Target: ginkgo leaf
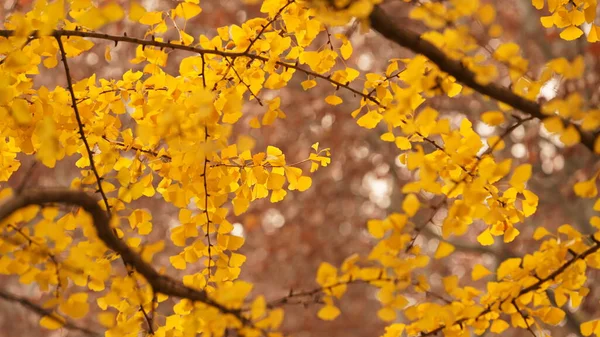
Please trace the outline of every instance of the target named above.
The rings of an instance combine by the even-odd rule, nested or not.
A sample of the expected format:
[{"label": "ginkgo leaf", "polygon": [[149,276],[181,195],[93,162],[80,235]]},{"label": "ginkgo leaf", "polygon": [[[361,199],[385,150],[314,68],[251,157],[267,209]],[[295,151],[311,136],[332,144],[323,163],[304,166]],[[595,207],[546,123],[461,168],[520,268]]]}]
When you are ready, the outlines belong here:
[{"label": "ginkgo leaf", "polygon": [[402,208],[405,213],[410,217],[414,216],[416,214],[420,207],[420,203],[416,195],[412,194],[408,194],[404,199],[402,204]]},{"label": "ginkgo leaf", "polygon": [[560,37],[565,40],[569,41],[574,40],[582,36],[583,35],[583,31],[579,28],[575,26],[569,26],[564,30],[560,33]]},{"label": "ginkgo leaf", "polygon": [[515,169],[509,183],[513,187],[520,191],[524,188],[525,183],[531,178],[532,168],[531,164],[522,164]]},{"label": "ginkgo leaf", "polygon": [[571,125],[569,125],[564,131],[561,135],[560,138],[561,142],[567,146],[571,146],[575,145],[579,143],[581,139],[581,137],[575,126]]},{"label": "ginkgo leaf", "polygon": [[499,280],[501,280],[515,271],[519,269],[522,259],[520,258],[509,258],[501,263],[496,272],[497,278]]},{"label": "ginkgo leaf", "polygon": [[196,16],[201,13],[202,9],[199,5],[193,3],[187,2],[180,2],[177,6],[174,11],[175,17],[181,17],[187,20]]},{"label": "ginkgo leaf", "polygon": [[393,308],[385,307],[378,310],[377,314],[380,319],[386,322],[390,322],[395,320],[397,316],[396,312]]},{"label": "ginkgo leaf", "polygon": [[40,326],[50,330],[55,330],[60,328],[63,327],[66,322],[64,318],[57,315],[53,315],[51,316],[43,316],[40,320]]},{"label": "ginkgo leaf", "polygon": [[381,238],[384,236],[385,230],[383,225],[383,221],[379,220],[369,220],[367,224],[368,232],[375,238]]},{"label": "ginkgo leaf", "polygon": [[471,274],[472,279],[475,281],[476,281],[486,276],[491,274],[491,272],[481,264],[476,264],[473,268]]},{"label": "ginkgo leaf", "polygon": [[330,95],[326,97],[325,100],[328,104],[335,106],[340,104],[344,101],[341,98],[335,95]]},{"label": "ginkgo leaf", "polygon": [[388,142],[394,142],[396,138],[392,132],[389,132],[382,134],[380,137],[381,140]]},{"label": "ginkgo leaf", "polygon": [[361,117],[357,120],[358,125],[368,129],[372,129],[373,128],[383,119],[382,115],[374,111],[369,111],[368,113]]},{"label": "ginkgo leaf", "polygon": [[486,246],[492,245],[494,242],[494,238],[490,232],[489,228],[487,229],[478,235],[477,240],[481,245]]},{"label": "ginkgo leaf", "polygon": [[546,236],[551,235],[553,235],[544,227],[537,227],[533,235],[534,240],[539,240]]},{"label": "ginkgo leaf", "polygon": [[405,328],[405,324],[399,323],[395,323],[390,325],[385,328],[385,333],[380,337],[401,337],[402,334]]},{"label": "ginkgo leaf", "polygon": [[441,240],[435,252],[434,257],[436,259],[440,259],[445,257],[451,254],[455,249],[455,247],[449,243],[442,241]]},{"label": "ginkgo leaf", "polygon": [[89,294],[81,292],[79,293],[75,293],[70,295],[66,301],[61,303],[59,307],[62,312],[69,316],[73,318],[80,318],[85,316],[89,310],[88,295]]},{"label": "ginkgo leaf", "polygon": [[314,80],[306,80],[302,82],[301,81],[301,85],[304,90],[307,90],[316,86],[317,84],[318,83]]},{"label": "ginkgo leaf", "polygon": [[553,325],[557,325],[563,320],[565,316],[565,312],[562,310],[558,308],[553,307],[548,310],[548,311],[544,316],[542,319],[545,323]]},{"label": "ginkgo leaf", "polygon": [[490,331],[497,334],[500,334],[510,327],[510,326],[506,321],[499,319],[497,319],[493,321],[490,328]]},{"label": "ginkgo leaf", "polygon": [[503,240],[505,243],[509,243],[513,241],[520,233],[515,227],[511,226],[505,230]]},{"label": "ginkgo leaf", "polygon": [[26,100],[22,99],[15,99],[11,107],[11,113],[14,118],[18,124],[25,125],[30,124],[33,119],[32,115],[29,108],[29,105]]},{"label": "ginkgo leaf", "polygon": [[482,114],[481,118],[483,122],[487,124],[492,126],[496,126],[501,124],[505,122],[504,114],[500,111],[487,111]]},{"label": "ginkgo leaf", "polygon": [[397,147],[401,150],[408,150],[412,148],[412,146],[409,140],[405,137],[400,136],[395,138],[395,143]]},{"label": "ginkgo leaf", "polygon": [[310,177],[306,176],[302,176],[298,179],[298,183],[297,187],[300,192],[305,191],[309,188],[310,188],[312,184],[312,180]]},{"label": "ginkgo leaf", "polygon": [[576,183],[573,188],[576,195],[583,198],[591,198],[596,197],[598,193],[596,181],[596,177],[595,175],[592,179]]},{"label": "ginkgo leaf", "polygon": [[593,320],[582,323],[580,326],[580,330],[583,336],[589,336],[593,333],[595,333],[599,332],[600,324],[600,320]]},{"label": "ginkgo leaf", "polygon": [[332,305],[326,305],[319,310],[317,314],[319,318],[323,320],[327,320],[328,321],[333,320],[339,316],[341,312],[336,306]]}]

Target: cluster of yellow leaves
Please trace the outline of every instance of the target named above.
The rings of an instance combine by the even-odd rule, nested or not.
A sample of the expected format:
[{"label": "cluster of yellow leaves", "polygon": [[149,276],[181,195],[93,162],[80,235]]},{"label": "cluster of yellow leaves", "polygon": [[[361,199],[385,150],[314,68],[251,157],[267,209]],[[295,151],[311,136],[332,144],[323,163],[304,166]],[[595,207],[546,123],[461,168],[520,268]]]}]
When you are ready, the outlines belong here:
[{"label": "cluster of yellow leaves", "polygon": [[[213,300],[232,308],[241,308],[253,285],[237,280],[246,257],[239,252],[245,238],[231,234],[233,226],[227,219],[229,210],[238,215],[246,211],[254,200],[269,197],[271,202],[279,202],[291,191],[306,191],[313,182],[300,166],[310,163],[311,172],[330,163],[329,150],[316,144],[306,160],[289,165],[282,150],[269,145],[265,152],[253,152],[255,141],[246,135],[232,141],[232,125],[243,119],[242,107],[245,100],[258,99],[262,89],[278,89],[286,85],[296,70],[291,66],[281,67],[282,60],[297,61],[323,27],[304,6],[280,0],[264,1],[261,11],[273,18],[276,14],[289,33],[284,36],[264,19],[250,20],[240,26],[221,27],[215,37],[200,36],[195,38],[185,32],[185,22],[200,14],[201,8],[197,1],[181,2],[169,13],[148,11],[134,1],[125,9],[113,2],[95,5],[90,1],[53,1],[38,1],[32,12],[10,16],[4,27],[16,31],[13,37],[0,39],[0,54],[5,56],[0,66],[0,114],[5,120],[0,129],[2,135],[1,180],[6,181],[19,168],[18,153],[35,154],[44,165],[51,167],[64,158],[75,155],[82,175],[73,179],[71,187],[103,191],[113,214],[115,231],[148,262],[165,247],[165,241],[148,242],[147,236],[153,231],[152,214],[147,210],[132,208],[129,203],[144,197],[159,197],[180,209],[178,223],[171,231],[170,240],[182,250],[168,260],[174,269],[185,270],[191,264],[205,266],[183,276],[183,284],[209,292]],[[117,260],[96,237],[86,214],[43,209],[44,218],[31,228],[28,222],[35,220],[40,210],[23,211],[5,222],[1,229],[14,241],[1,241],[0,273],[18,275],[24,284],[35,282],[45,291],[53,290],[59,295],[45,307],[56,309],[58,315],[79,318],[86,315],[90,304],[84,291],[63,299],[67,284],[101,293],[96,305],[102,310],[98,320],[109,329],[106,336],[117,336],[142,330],[143,308],[149,313],[156,304],[148,284],[135,273],[125,277],[117,276],[111,267]],[[140,71],[127,71],[120,79],[108,80],[91,77],[74,81],[72,90],[83,130],[80,134],[68,88],[34,88],[32,79],[46,68],[55,68],[62,58],[53,29],[75,30],[97,29],[127,16],[132,21],[149,26],[145,36],[153,35],[155,41],[163,41],[160,35],[175,28],[181,37],[180,43],[206,49],[205,54],[183,58],[176,76],[164,71],[169,55],[161,48],[139,45],[131,62],[140,65]],[[204,333],[221,336],[227,327],[248,328],[247,335],[257,332],[209,306],[184,300],[177,303],[165,326],[158,327],[157,334]],[[256,328],[277,329],[283,317],[283,311],[269,309],[257,299],[252,306],[251,318]],[[286,116],[277,97],[267,102],[264,116],[244,119],[252,127],[267,126]],[[91,40],[75,36],[61,38],[67,59],[74,57],[95,46]],[[64,322],[61,316],[42,318],[42,326],[58,329]],[[349,42],[340,35],[342,55],[349,57],[352,51]],[[84,136],[92,152],[93,165],[81,140]],[[170,26],[168,18],[184,21],[184,25]],[[123,128],[124,120],[133,121],[134,128]],[[255,56],[251,59],[239,57],[240,51]],[[28,35],[35,31],[38,37],[28,41]],[[28,241],[37,243],[25,249],[23,245]],[[165,302],[166,296],[158,296],[157,302]],[[110,51],[107,47],[106,60],[110,62]],[[198,317],[204,322],[198,326]]]},{"label": "cluster of yellow leaves", "polygon": [[[392,322],[402,310],[409,324],[391,324],[383,336],[415,335],[440,328],[448,336],[463,336],[470,327],[480,334],[488,329],[499,334],[510,326],[528,328],[541,322],[557,325],[565,313],[552,305],[545,290],[553,285],[556,304],[577,306],[589,290],[584,287],[586,267],[600,268],[598,253],[588,254],[539,287],[529,288],[561,268],[569,253],[582,254],[593,247],[588,238],[566,224],[554,235],[539,227],[533,237],[537,240],[552,235],[535,253],[502,262],[495,272],[498,282],[488,281],[487,293],[470,286],[461,287],[456,276],[443,277],[444,303],[425,302],[408,305],[407,292],[431,294],[428,276],[417,272],[428,265],[431,257],[415,243],[413,218],[430,210],[419,196],[423,191],[449,202],[447,215],[441,220],[443,240],[465,234],[471,225],[478,223],[478,242],[485,246],[493,244],[497,235],[511,243],[520,232],[515,226],[536,211],[539,197],[525,188],[533,170],[529,164],[514,165],[510,159],[497,162],[492,154],[505,146],[499,136],[483,141],[466,118],[454,125],[425,103],[428,98],[472,93],[423,56],[390,60],[384,73],[364,73],[343,64],[353,56],[353,46],[344,34],[335,34],[328,46],[312,47],[325,23],[342,25],[357,17],[364,26],[378,0],[263,0],[260,10],[268,16],[221,28],[211,37],[187,33],[186,22],[203,13],[198,1],[186,0],[167,12],[149,11],[134,1],[124,8],[114,2],[101,2],[99,6],[88,0],[52,1],[39,0],[29,13],[12,15],[5,24],[15,35],[0,39],[0,115],[5,122],[0,125],[0,181],[6,181],[20,166],[17,153],[34,154],[45,165],[53,168],[58,160],[75,155],[82,175],[73,179],[71,187],[103,191],[113,214],[114,230],[148,262],[165,247],[165,241],[147,242],[153,228],[152,213],[129,205],[139,198],[159,197],[179,209],[178,223],[170,230],[170,241],[182,250],[168,259],[174,270],[186,270],[190,264],[203,266],[183,276],[185,285],[207,291],[213,300],[237,310],[249,306],[245,314],[259,329],[276,330],[284,317],[282,309],[269,310],[263,296],[248,299],[253,285],[237,279],[246,258],[240,251],[245,239],[232,234],[233,226],[227,219],[230,210],[240,216],[257,199],[283,200],[289,191],[309,189],[313,180],[298,166],[311,162],[310,173],[330,163],[330,152],[315,143],[307,159],[290,165],[281,149],[269,145],[264,152],[253,152],[255,141],[244,135],[233,141],[232,125],[242,121],[254,128],[271,125],[286,117],[279,96],[263,102],[263,91],[283,89],[300,72],[304,91],[315,88],[319,79],[333,85],[324,100],[333,107],[344,103],[344,89],[363,98],[352,114],[360,127],[386,129],[380,139],[394,143],[401,152],[399,161],[419,177],[403,187],[402,212],[368,222],[367,229],[377,242],[367,257],[350,256],[339,269],[328,263],[321,264],[316,279],[325,297],[317,316],[328,321],[342,313],[336,304],[351,283],[367,283],[376,287],[382,307],[377,314],[383,321]],[[10,240],[0,240],[0,274],[17,275],[23,284],[37,283],[42,291],[54,290],[57,296],[44,305],[61,315],[79,319],[90,311],[86,290],[98,292],[99,322],[108,329],[107,337],[139,333],[146,312],[168,298],[155,294],[138,274],[120,276],[112,270],[118,260],[95,235],[89,217],[82,213],[32,206],[3,221],[0,227]],[[421,35],[474,73],[479,84],[495,81],[500,72],[495,62],[507,68],[515,93],[534,101],[543,85],[556,75],[568,80],[578,78],[583,74],[583,58],[551,60],[537,81],[526,77],[529,65],[516,43],[501,43],[489,59],[476,52],[478,42],[460,25],[447,26],[448,22],[479,20],[492,38],[503,32],[495,22],[495,8],[477,1],[453,0],[442,2],[426,2],[410,11],[411,18],[420,20],[433,30]],[[129,70],[119,79],[83,78],[73,83],[74,98],[65,87],[34,87],[33,78],[45,68],[55,68],[62,58],[53,29],[88,32],[125,18],[145,26],[154,43],[165,43],[164,34],[175,31],[181,39],[172,45],[194,48],[197,53],[182,60],[176,75],[164,71],[171,53],[156,45],[138,45],[131,61],[140,71]],[[155,335],[224,335],[227,328],[237,328],[248,337],[259,333],[208,305],[181,299]],[[579,122],[584,132],[600,127],[600,111],[584,111],[581,97],[575,92],[565,99],[556,98],[544,105],[544,126],[569,146],[580,142],[579,130],[563,121]],[[592,24],[587,40],[596,41],[595,0],[549,1],[551,16],[542,18],[542,25],[566,28],[560,35],[568,40],[581,36],[584,22]],[[68,60],[95,46],[89,38],[60,37]],[[482,113],[482,121],[493,126],[503,125],[510,107],[499,103],[497,109]],[[576,195],[589,198],[597,196],[596,176],[574,186]],[[246,116],[242,113],[244,101],[256,101],[267,110],[260,115]],[[441,240],[432,257],[441,260],[454,252],[454,245]],[[62,326],[62,316],[45,316],[40,323],[49,329]],[[483,279],[493,273],[481,264],[471,270],[473,280]],[[582,325],[584,335],[600,331],[597,320]],[[78,130],[71,99],[76,101],[83,132]],[[88,142],[93,166],[81,138]],[[124,120],[132,122],[134,128],[123,128]],[[64,292],[71,282],[77,291]],[[539,10],[545,2],[533,0]],[[351,87],[360,81],[362,90]],[[112,60],[107,46],[106,61]],[[590,221],[598,228],[597,216]]]},{"label": "cluster of yellow leaves", "polygon": [[[317,274],[317,280],[325,296],[324,305],[319,312],[319,317],[328,320],[336,318],[340,312],[333,302],[344,294],[348,285],[357,282],[367,283],[379,289],[378,298],[383,307],[377,314],[384,321],[395,321],[397,312],[402,312],[408,323],[404,324],[393,324],[387,328],[385,336],[390,336],[393,329],[398,337],[404,330],[410,336],[425,332],[443,331],[445,336],[462,336],[471,328],[478,335],[488,330],[495,333],[501,333],[509,327],[542,329],[540,323],[557,325],[563,321],[565,313],[561,308],[567,303],[576,308],[590,291],[586,286],[586,268],[600,269],[597,235],[593,237],[585,236],[569,225],[560,226],[554,235],[541,226],[534,233],[534,240],[540,240],[547,236],[552,237],[543,242],[538,250],[521,258],[510,258],[502,262],[495,271],[496,280],[487,282],[487,293],[471,286],[460,287],[458,276],[449,276],[442,279],[445,300],[442,304],[427,301],[409,305],[408,295],[411,287],[415,293],[431,291],[426,278],[415,271],[426,266],[430,259],[421,253],[419,247],[415,246],[408,251],[403,251],[411,238],[404,229],[408,217],[403,214],[394,214],[384,220],[371,220],[367,226],[371,235],[379,240],[376,246],[366,260],[356,255],[347,258],[339,270],[327,263],[322,263]],[[494,273],[479,264],[472,267],[472,280],[479,280],[488,277]],[[435,252],[435,258],[442,258],[453,252],[454,246],[442,241]],[[598,331],[596,320],[582,324],[582,333],[587,336]]]},{"label": "cluster of yellow leaves", "polygon": [[[555,26],[560,29],[563,29],[560,34],[561,38],[569,41],[574,40],[580,37],[584,34],[584,24],[590,24],[589,31],[586,35],[589,42],[595,42],[599,41],[600,33],[600,28],[594,24],[597,10],[597,0],[576,0],[572,1],[562,0],[555,1],[548,1],[547,9],[552,15],[541,17],[540,21],[544,27],[549,28]],[[532,0],[532,4],[536,9],[541,10],[544,8],[544,0]]]}]

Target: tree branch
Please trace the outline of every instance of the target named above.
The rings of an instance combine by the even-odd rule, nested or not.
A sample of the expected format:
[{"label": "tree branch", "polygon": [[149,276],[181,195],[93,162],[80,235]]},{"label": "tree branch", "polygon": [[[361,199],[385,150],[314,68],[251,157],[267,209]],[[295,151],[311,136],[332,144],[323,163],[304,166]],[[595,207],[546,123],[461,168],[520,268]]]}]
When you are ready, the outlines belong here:
[{"label": "tree branch", "polygon": [[30,301],[29,299],[18,296],[15,295],[0,289],[0,298],[10,302],[17,303],[30,310],[42,317],[48,317],[53,320],[57,322],[61,323],[64,328],[76,331],[78,331],[90,336],[103,336],[103,334],[93,331],[84,327],[81,327],[69,321],[64,318],[57,315],[50,310],[42,307]]},{"label": "tree branch", "polygon": [[[476,77],[474,73],[463,65],[460,61],[454,60],[449,57],[432,43],[421,38],[419,34],[397,25],[394,22],[379,6],[376,5],[369,17],[372,29],[373,29],[391,41],[416,53],[424,55],[439,67],[443,71],[454,77],[457,81],[473,89],[481,94],[488,96],[498,101],[509,105],[514,108],[538,119],[542,120],[548,117],[542,113],[541,105],[518,95],[509,89],[493,83],[485,84],[481,84],[476,81]],[[584,132],[576,125],[571,123],[579,132],[581,136],[581,143],[594,153],[594,147],[595,135],[590,133]]]},{"label": "tree branch", "polygon": [[241,310],[228,308],[208,297],[206,292],[188,287],[181,282],[168,276],[159,274],[151,265],[144,261],[140,255],[134,251],[122,240],[116,236],[110,225],[110,219],[108,215],[98,204],[95,198],[84,192],[65,189],[55,190],[29,190],[15,196],[0,206],[0,220],[4,219],[20,209],[32,205],[38,205],[42,206],[51,203],[58,203],[78,206],[91,215],[98,236],[109,248],[118,253],[126,264],[132,267],[145,278],[152,288],[154,292],[176,297],[188,299],[195,302],[200,302],[217,309],[222,313],[232,315],[245,325],[255,328],[253,324],[241,314]]}]

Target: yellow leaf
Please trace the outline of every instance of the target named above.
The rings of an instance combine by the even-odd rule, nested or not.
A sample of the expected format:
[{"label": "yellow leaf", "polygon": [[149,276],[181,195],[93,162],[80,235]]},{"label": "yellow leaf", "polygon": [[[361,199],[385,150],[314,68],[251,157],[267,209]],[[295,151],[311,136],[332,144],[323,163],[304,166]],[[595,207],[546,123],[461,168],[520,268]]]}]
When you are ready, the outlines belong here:
[{"label": "yellow leaf", "polygon": [[340,104],[344,101],[341,98],[335,95],[330,95],[326,97],[325,100],[328,104],[335,106]]},{"label": "yellow leaf", "polygon": [[547,131],[548,131],[552,133],[558,133],[558,134],[562,133],[564,129],[564,125],[562,119],[558,116],[552,116],[554,117],[547,118],[543,120],[543,124]]},{"label": "yellow leaf", "polygon": [[576,183],[574,186],[574,191],[577,196],[584,198],[591,198],[595,197],[598,193],[596,182],[596,177],[595,175],[592,179],[581,182]]},{"label": "yellow leaf", "polygon": [[90,7],[88,10],[76,16],[76,21],[80,24],[90,29],[94,30],[99,28],[109,22],[102,13],[100,9],[96,7]]},{"label": "yellow leaf", "polygon": [[229,235],[229,241],[228,239],[227,249],[232,250],[232,251],[237,250],[242,247],[245,241],[246,240],[242,237],[233,235]]},{"label": "yellow leaf", "polygon": [[302,82],[301,81],[301,85],[304,90],[307,90],[316,86],[317,84],[318,83],[314,80],[306,80]]},{"label": "yellow leaf", "polygon": [[141,6],[138,2],[131,2],[129,10],[129,18],[130,20],[135,22],[139,21],[146,12],[145,8]]},{"label": "yellow leaf", "polygon": [[377,314],[380,319],[386,322],[394,321],[395,320],[397,315],[395,310],[389,307],[385,307],[378,310]]},{"label": "yellow leaf", "polygon": [[522,204],[523,212],[526,217],[532,215],[536,212],[539,201],[539,197],[532,192],[528,190],[524,190],[523,193],[525,197],[525,201]]},{"label": "yellow leaf", "polygon": [[249,200],[242,197],[237,197],[232,200],[232,203],[234,207],[234,211],[235,215],[239,215],[243,213],[249,208],[250,202]]},{"label": "yellow leaf", "polygon": [[476,264],[473,268],[471,275],[471,276],[474,281],[476,281],[486,276],[491,274],[491,272],[481,264]]},{"label": "yellow leaf", "polygon": [[111,55],[110,50],[111,52],[110,46],[106,46],[104,56],[105,56],[105,60],[108,62],[110,62],[112,58]]},{"label": "yellow leaf", "polygon": [[564,131],[561,135],[560,138],[561,142],[567,146],[572,146],[578,144],[581,140],[579,132],[577,130],[574,125],[569,125]]},{"label": "yellow leaf", "polygon": [[477,240],[481,245],[486,246],[492,245],[494,242],[494,238],[491,234],[489,228],[488,228],[479,235],[478,234]]},{"label": "yellow leaf", "polygon": [[524,189],[525,182],[527,182],[531,176],[532,168],[531,164],[522,164],[515,169],[513,174],[509,182],[511,186],[520,191]]},{"label": "yellow leaf", "polygon": [[333,320],[339,316],[341,312],[338,308],[333,305],[326,305],[319,310],[317,316],[323,320]]},{"label": "yellow leaf", "polygon": [[255,117],[250,120],[249,125],[252,128],[260,128],[261,126],[260,122],[257,117]]},{"label": "yellow leaf", "polygon": [[590,219],[590,224],[594,227],[598,229],[600,229],[600,217],[596,216],[592,216]]},{"label": "yellow leaf", "polygon": [[156,12],[146,12],[146,13],[142,15],[138,22],[145,25],[154,25],[159,23],[162,22],[162,12],[158,11]]},{"label": "yellow leaf", "polygon": [[496,15],[496,12],[494,6],[490,4],[487,4],[483,5],[479,8],[477,13],[479,17],[479,19],[484,25],[488,25],[492,23],[495,19]]},{"label": "yellow leaf", "polygon": [[310,177],[306,176],[300,176],[298,180],[297,189],[300,191],[304,191],[311,187],[312,181],[312,180]]},{"label": "yellow leaf", "polygon": [[174,14],[175,12],[175,17],[181,17],[187,20],[191,18],[196,16],[201,13],[202,9],[199,5],[187,2],[180,2],[175,9]]},{"label": "yellow leaf", "polygon": [[278,190],[282,188],[286,180],[284,176],[280,174],[274,173],[270,173],[267,182],[267,188],[271,190]]},{"label": "yellow leaf", "polygon": [[401,150],[408,150],[412,148],[412,146],[409,140],[405,137],[400,136],[395,138],[395,143],[397,147]]},{"label": "yellow leaf", "polygon": [[262,317],[266,312],[266,302],[264,296],[261,295],[254,300],[251,306],[251,318],[252,320],[256,320]]},{"label": "yellow leaf", "polygon": [[186,262],[183,256],[181,255],[170,256],[169,260],[172,266],[176,269],[180,270],[184,270],[186,267]]},{"label": "yellow leaf", "polygon": [[482,114],[481,118],[483,122],[487,124],[492,126],[496,126],[501,124],[505,122],[504,114],[500,111],[487,111]]},{"label": "yellow leaf", "polygon": [[403,330],[404,332],[405,324],[399,323],[395,323],[386,327],[384,335],[381,336],[384,337],[401,337]]},{"label": "yellow leaf", "polygon": [[551,235],[553,235],[544,227],[537,227],[533,235],[534,240],[539,240],[546,236]]},{"label": "yellow leaf", "polygon": [[416,214],[420,207],[420,203],[416,195],[412,194],[408,194],[404,199],[402,204],[402,208],[405,213],[410,217],[414,216]]},{"label": "yellow leaf", "polygon": [[358,119],[357,123],[358,125],[368,129],[372,129],[382,120],[383,116],[375,111],[369,111],[369,112],[365,114],[365,115]]},{"label": "yellow leaf", "polygon": [[373,237],[378,239],[383,237],[385,233],[385,229],[383,225],[383,221],[373,219],[368,221],[367,226],[368,231]]},{"label": "yellow leaf", "polygon": [[11,113],[17,123],[23,125],[27,125],[31,123],[33,119],[30,111],[28,102],[23,99],[18,98],[13,101],[11,108]]},{"label": "yellow leaf", "polygon": [[340,49],[341,54],[344,60],[346,60],[352,55],[353,49],[353,48],[350,42],[346,40],[343,44]]},{"label": "yellow leaf", "polygon": [[500,334],[510,327],[510,326],[506,321],[499,319],[495,319],[497,320],[494,320],[491,326],[490,331],[497,334]]},{"label": "yellow leaf", "polygon": [[396,137],[394,135],[392,132],[389,132],[382,134],[380,137],[381,140],[388,142],[394,142]]},{"label": "yellow leaf", "polygon": [[123,18],[124,14],[123,8],[117,3],[115,2],[111,2],[101,8],[101,12],[105,19],[109,22],[115,22],[120,20]]},{"label": "yellow leaf", "polygon": [[505,230],[503,239],[505,243],[509,243],[513,241],[519,234],[520,233],[515,227],[511,226]]},{"label": "yellow leaf", "polygon": [[593,321],[588,321],[581,324],[580,329],[583,336],[589,336],[593,333],[597,333],[600,332],[599,330],[600,320],[591,320]]},{"label": "yellow leaf", "polygon": [[452,244],[442,241],[441,240],[435,252],[434,257],[436,259],[440,259],[445,257],[451,254],[455,249],[455,248]]},{"label": "yellow leaf", "polygon": [[85,316],[89,310],[88,295],[89,294],[81,292],[79,293],[75,293],[70,295],[67,301],[61,303],[59,307],[62,312],[69,316],[73,318],[80,318]]},{"label": "yellow leaf", "polygon": [[509,258],[501,263],[496,272],[498,281],[499,280],[501,280],[515,271],[520,268],[521,260],[521,258]]},{"label": "yellow leaf", "polygon": [[64,325],[66,321],[64,318],[57,315],[53,315],[51,316],[43,316],[40,320],[40,326],[50,330],[55,330],[60,328]]},{"label": "yellow leaf", "polygon": [[98,320],[101,325],[107,328],[111,328],[115,324],[115,320],[116,314],[113,312],[102,312],[98,314]]},{"label": "yellow leaf", "polygon": [[564,30],[560,33],[560,37],[565,40],[569,41],[574,40],[578,38],[583,35],[583,31],[579,28],[575,26],[569,26]]},{"label": "yellow leaf", "polygon": [[546,314],[542,319],[545,323],[553,325],[557,325],[563,320],[565,316],[565,312],[562,310],[558,308],[552,307]]}]

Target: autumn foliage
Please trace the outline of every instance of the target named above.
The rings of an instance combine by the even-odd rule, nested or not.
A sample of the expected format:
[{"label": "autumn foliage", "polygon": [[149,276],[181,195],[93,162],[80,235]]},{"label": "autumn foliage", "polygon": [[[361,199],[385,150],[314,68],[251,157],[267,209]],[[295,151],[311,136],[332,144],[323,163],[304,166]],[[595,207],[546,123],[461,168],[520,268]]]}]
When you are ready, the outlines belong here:
[{"label": "autumn foliage", "polygon": [[[599,69],[597,0],[470,1],[286,0],[247,1],[235,5],[253,9],[257,17],[202,31],[195,28],[217,12],[226,2],[168,1],[157,8],[145,1],[36,0],[5,5],[0,38],[0,300],[26,309],[47,334],[53,331],[96,336],[274,336],[319,334],[293,320],[300,305],[310,309],[310,317],[346,324],[375,324],[364,336],[464,336],[492,334],[547,336],[600,335],[598,288],[593,285],[600,263],[600,201],[596,199],[600,149]],[[281,232],[257,245],[257,217],[274,211],[272,232],[283,226],[285,208],[293,226],[303,226],[334,243],[330,228],[342,228],[335,217],[348,213],[361,228],[344,229],[346,237],[328,260],[314,259],[314,266],[290,264],[304,276],[295,286],[276,285],[278,263],[265,245],[279,242],[286,255],[302,255],[304,236]],[[355,175],[395,188],[384,198],[363,208],[351,203]],[[357,52],[369,48],[364,37],[378,41],[375,69],[367,70]],[[304,111],[317,106],[339,112],[338,120],[327,114],[317,127]],[[295,139],[284,134],[330,127],[335,137],[319,137],[308,131]],[[370,153],[348,140],[373,143],[371,162],[352,165]],[[270,272],[261,273],[254,260],[264,248]],[[83,67],[85,57],[103,58],[105,69]],[[522,40],[531,29],[542,36],[535,49]],[[522,28],[511,23],[516,8],[528,11]],[[556,210],[575,203],[577,216],[556,215]],[[45,181],[32,173],[39,168],[54,177]],[[334,199],[325,196],[326,188],[339,189]],[[338,326],[331,335],[353,334]],[[353,207],[339,208],[339,199]]]}]

